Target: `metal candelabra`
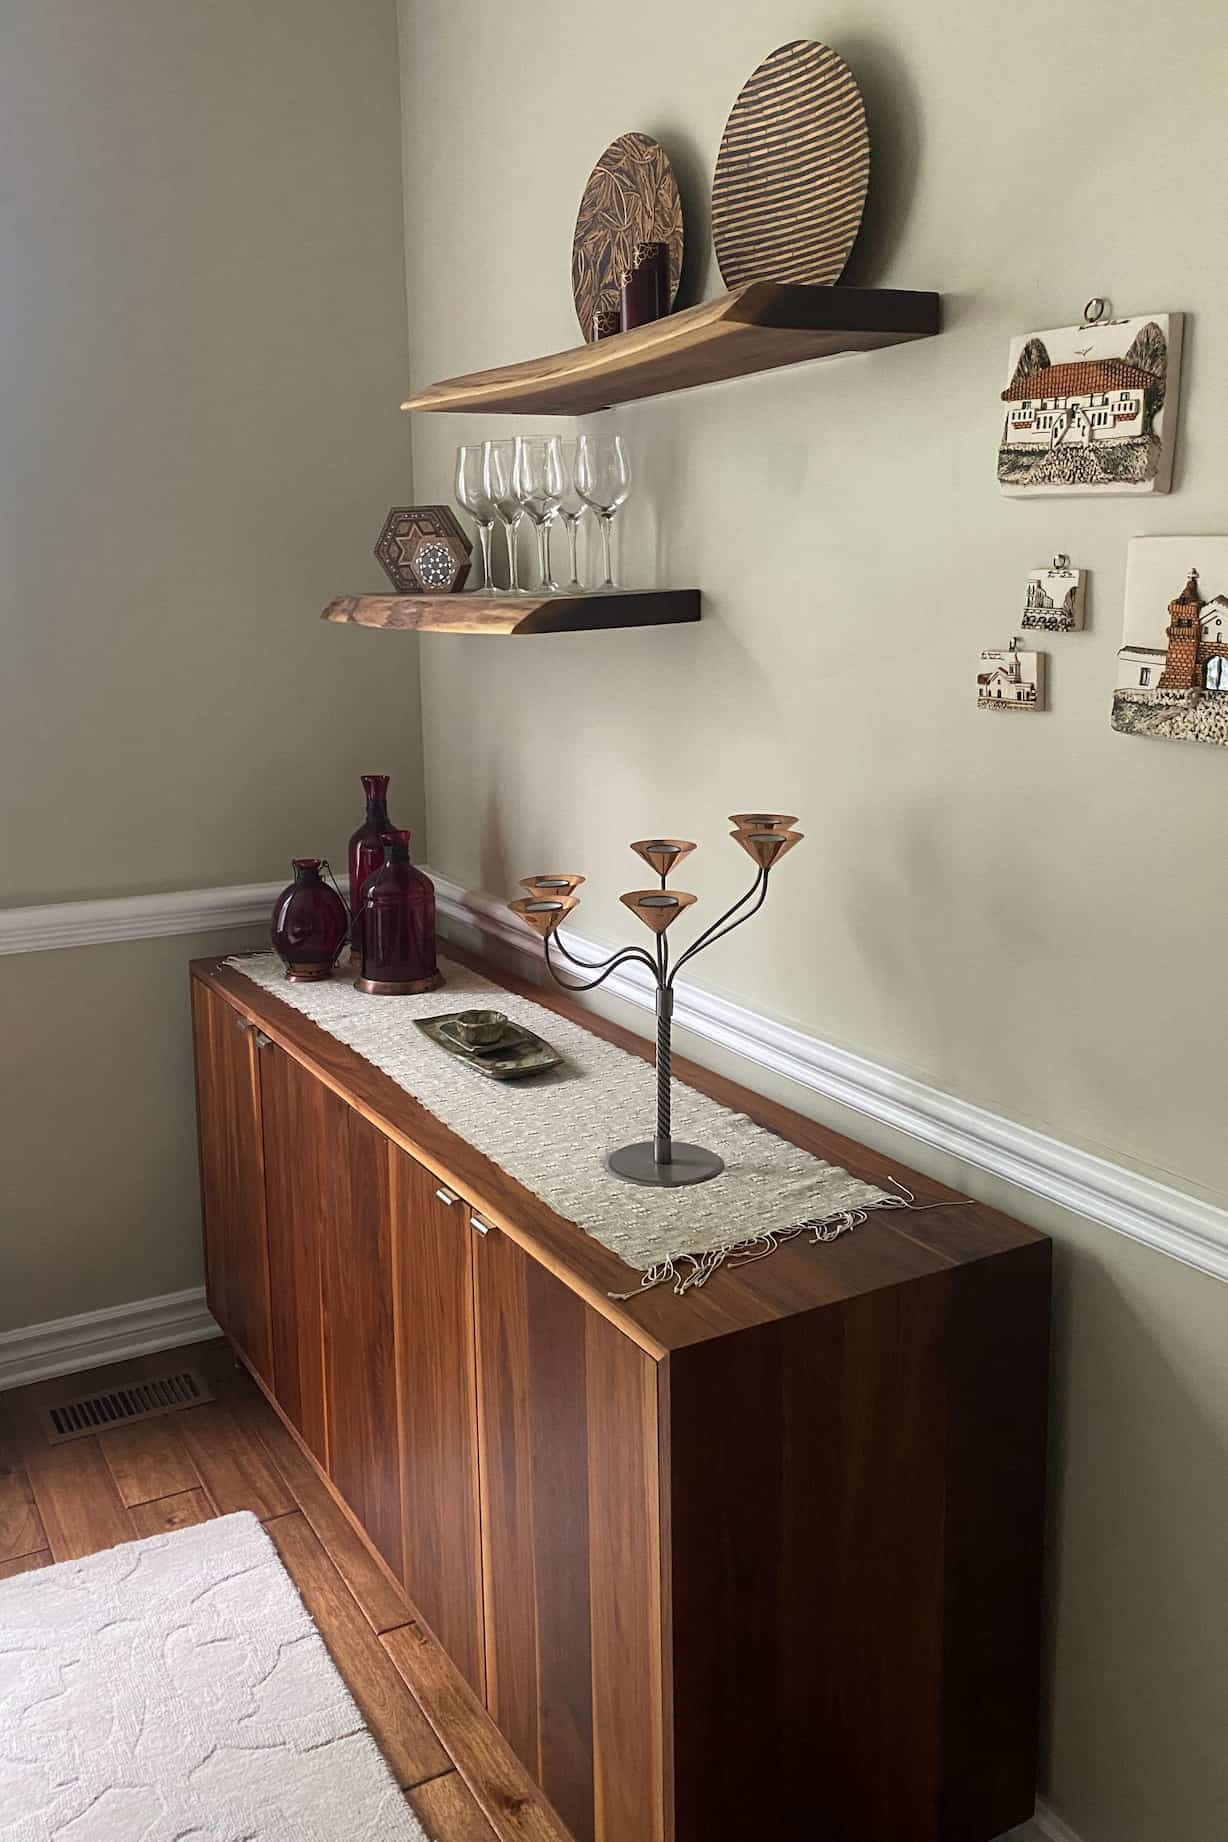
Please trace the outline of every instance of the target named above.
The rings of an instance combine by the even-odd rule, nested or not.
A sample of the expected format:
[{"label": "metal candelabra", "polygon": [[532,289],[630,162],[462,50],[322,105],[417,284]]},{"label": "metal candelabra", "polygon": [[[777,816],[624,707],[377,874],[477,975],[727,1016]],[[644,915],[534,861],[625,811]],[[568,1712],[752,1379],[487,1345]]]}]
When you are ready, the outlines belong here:
[{"label": "metal candelabra", "polygon": [[[804,835],[791,829],[797,821],[789,815],[754,813],[731,815],[732,836],[758,866],[752,887],[671,963],[667,931],[697,897],[667,888],[668,878],[679,863],[697,847],[689,841],[661,838],[641,840],[630,846],[658,877],[658,887],[624,893],[620,899],[656,936],[652,953],[638,945],[619,950],[602,962],[587,962],[572,953],[558,936],[559,925],[578,907],[577,890],[586,878],[571,874],[545,874],[521,879],[526,894],[508,906],[543,937],[545,962],[553,979],[567,991],[587,991],[603,983],[618,967],[632,960],[646,966],[656,985],[656,1124],[654,1138],[625,1146],[607,1155],[607,1167],[620,1178],[641,1184],[672,1187],[702,1182],[721,1174],[724,1160],[710,1150],[673,1140],[672,1131],[671,1046],[675,980],[686,962],[753,916],[765,902],[772,868]],[[552,948],[571,966],[594,976],[581,980],[562,975],[552,956]]]}]

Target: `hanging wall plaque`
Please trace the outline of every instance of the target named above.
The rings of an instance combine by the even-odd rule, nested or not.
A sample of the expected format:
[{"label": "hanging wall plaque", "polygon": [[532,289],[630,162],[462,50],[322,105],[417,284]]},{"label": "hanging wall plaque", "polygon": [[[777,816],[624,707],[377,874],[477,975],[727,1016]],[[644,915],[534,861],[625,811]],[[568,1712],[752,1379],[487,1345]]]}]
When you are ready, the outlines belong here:
[{"label": "hanging wall plaque", "polygon": [[1179,385],[1182,315],[1160,314],[1129,319],[1091,321],[1021,337],[1011,344],[1008,380],[1002,394],[997,478],[1004,491],[1012,495],[1145,494],[1170,490]]},{"label": "hanging wall plaque", "polygon": [[982,709],[1024,711],[1039,711],[1045,709],[1045,654],[1019,648],[1016,641],[1009,648],[984,650],[980,653],[977,680],[977,705]]},{"label": "hanging wall plaque", "polygon": [[1083,629],[1086,585],[1086,571],[1072,568],[1067,555],[1056,555],[1049,569],[1029,572],[1021,622],[1022,628],[1055,633],[1068,633]]}]

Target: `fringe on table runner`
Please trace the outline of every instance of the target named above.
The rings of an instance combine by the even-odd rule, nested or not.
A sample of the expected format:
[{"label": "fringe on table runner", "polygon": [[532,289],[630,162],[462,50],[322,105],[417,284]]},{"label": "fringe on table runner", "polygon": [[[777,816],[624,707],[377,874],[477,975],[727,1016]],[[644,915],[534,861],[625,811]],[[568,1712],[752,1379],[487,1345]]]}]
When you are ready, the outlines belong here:
[{"label": "fringe on table runner", "polygon": [[808,1233],[811,1245],[833,1242],[865,1222],[871,1210],[911,1208],[915,1203],[913,1193],[893,1179],[888,1179],[901,1193],[897,1196],[884,1196],[880,1201],[827,1217],[807,1220],[789,1229],[767,1231],[727,1245],[697,1253],[678,1254],[651,1266],[642,1274],[639,1287],[629,1292],[608,1294],[612,1301],[627,1302],[663,1284],[671,1284],[674,1295],[681,1297],[693,1289],[701,1288],[722,1267],[727,1265],[733,1270],[771,1256],[781,1247]]}]

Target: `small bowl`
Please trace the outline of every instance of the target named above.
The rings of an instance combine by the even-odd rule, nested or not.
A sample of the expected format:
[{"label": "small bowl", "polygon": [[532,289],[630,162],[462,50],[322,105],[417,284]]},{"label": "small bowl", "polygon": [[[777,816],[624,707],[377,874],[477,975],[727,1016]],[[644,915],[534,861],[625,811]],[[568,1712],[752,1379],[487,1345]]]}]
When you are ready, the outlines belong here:
[{"label": "small bowl", "polygon": [[457,1014],[452,1021],[452,1026],[457,1036],[469,1047],[489,1046],[500,1042],[508,1030],[508,1018],[502,1013],[492,1010],[474,1010]]}]

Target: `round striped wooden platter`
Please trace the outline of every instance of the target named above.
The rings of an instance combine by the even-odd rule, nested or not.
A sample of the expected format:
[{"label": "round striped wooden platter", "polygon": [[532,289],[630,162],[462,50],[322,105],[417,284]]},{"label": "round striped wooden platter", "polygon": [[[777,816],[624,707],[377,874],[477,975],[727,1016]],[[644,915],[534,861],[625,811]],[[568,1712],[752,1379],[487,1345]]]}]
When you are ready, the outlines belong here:
[{"label": "round striped wooden platter", "polygon": [[869,180],[869,140],[863,99],[851,70],[835,51],[815,41],[798,40],[779,47],[757,67],[739,94],[725,128],[714,174],[712,216],[715,251],[725,285],[732,289],[756,280],[816,284],[833,284],[843,271],[861,222]]},{"label": "round striped wooden platter", "polygon": [[619,310],[622,272],[631,265],[636,244],[651,241],[666,241],[670,258],[671,304],[677,294],[683,261],[684,239],[681,198],[669,160],[659,142],[639,132],[621,135],[606,150],[591,173],[582,195],[573,238],[572,285],[577,314],[586,342],[593,339],[593,315],[597,308]]}]

